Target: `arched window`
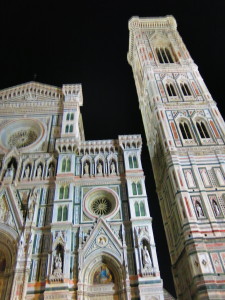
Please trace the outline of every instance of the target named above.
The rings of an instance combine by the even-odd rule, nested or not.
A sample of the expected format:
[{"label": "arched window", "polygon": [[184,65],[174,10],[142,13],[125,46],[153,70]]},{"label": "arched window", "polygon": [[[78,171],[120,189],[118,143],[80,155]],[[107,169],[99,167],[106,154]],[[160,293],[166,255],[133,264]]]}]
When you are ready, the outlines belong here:
[{"label": "arched window", "polygon": [[128,159],[129,159],[129,168],[133,169],[134,168],[138,168],[138,163],[137,158],[134,154],[133,157],[131,154]]},{"label": "arched window", "polygon": [[65,186],[64,191],[64,199],[68,199],[69,197],[69,186],[67,186],[69,185]]},{"label": "arched window", "polygon": [[134,206],[135,208],[135,214],[138,218],[140,216],[140,212],[139,205],[136,201]]},{"label": "arched window", "polygon": [[191,96],[191,93],[189,88],[187,84],[185,82],[184,84],[182,83],[180,84],[182,91],[183,95],[186,96]]},{"label": "arched window", "polygon": [[192,139],[192,137],[189,127],[186,122],[181,122],[179,125],[182,135],[183,139]]},{"label": "arched window", "polygon": [[69,197],[69,185],[65,186],[61,186],[59,192],[59,199],[68,199]]},{"label": "arched window", "polygon": [[129,156],[129,168],[133,168],[133,160],[131,156]]},{"label": "arched window", "polygon": [[64,206],[63,211],[63,221],[67,221],[68,217],[68,210],[67,206]]},{"label": "arched window", "polygon": [[68,133],[69,131],[69,125],[66,125],[65,132]]},{"label": "arched window", "polygon": [[70,172],[71,170],[71,159],[69,158],[64,158],[62,162],[62,172]]},{"label": "arched window", "polygon": [[61,221],[62,219],[62,206],[59,206],[58,209],[57,221]]},{"label": "arched window", "polygon": [[146,216],[145,207],[145,206],[143,202],[141,202],[140,205],[140,215],[142,216]]},{"label": "arched window", "polygon": [[173,59],[169,50],[167,49],[169,48],[165,48],[165,51],[168,59],[170,63],[174,63]]},{"label": "arched window", "polygon": [[66,172],[70,172],[71,170],[71,159],[68,158],[66,162]]},{"label": "arched window", "polygon": [[143,191],[142,193],[142,186],[140,182],[138,182],[137,185],[137,189],[138,195],[142,195]]},{"label": "arched window", "polygon": [[70,125],[70,133],[73,132],[73,125]]},{"label": "arched window", "polygon": [[160,50],[157,48],[156,47],[156,52],[158,59],[160,63],[163,63],[163,61]]},{"label": "arched window", "polygon": [[207,129],[205,125],[201,120],[200,122],[196,122],[196,125],[201,138],[210,138],[210,136]]},{"label": "arched window", "polygon": [[65,172],[66,171],[66,167],[67,161],[65,157],[62,162],[62,172]]},{"label": "arched window", "polygon": [[74,113],[71,113],[70,120],[74,120]]},{"label": "arched window", "polygon": [[172,97],[177,96],[176,91],[175,93],[175,89],[173,85],[174,84],[166,84],[167,91],[169,96]]},{"label": "arched window", "polygon": [[59,199],[63,199],[64,193],[64,188],[65,187],[61,186],[59,192]]},{"label": "arched window", "polygon": [[66,118],[67,121],[70,120],[70,114],[68,112]]},{"label": "arched window", "polygon": [[138,166],[137,157],[135,156],[133,156],[133,164],[134,168],[138,168]]},{"label": "arched window", "polygon": [[133,182],[132,185],[132,189],[133,195],[137,195],[137,187],[136,183]]},{"label": "arched window", "polygon": [[164,48],[160,47],[162,48],[156,48],[156,52],[158,59],[160,63],[174,63],[173,57],[172,56],[168,48]]}]

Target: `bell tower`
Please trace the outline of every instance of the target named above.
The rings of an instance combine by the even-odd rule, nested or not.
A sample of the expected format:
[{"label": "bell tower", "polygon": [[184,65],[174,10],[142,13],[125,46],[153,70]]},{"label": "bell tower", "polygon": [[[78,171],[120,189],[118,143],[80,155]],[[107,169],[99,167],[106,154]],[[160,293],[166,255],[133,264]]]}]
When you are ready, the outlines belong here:
[{"label": "bell tower", "polygon": [[225,181],[225,127],[223,119],[199,72],[177,30],[176,20],[171,16],[157,18],[145,18],[133,17],[129,22],[129,32],[130,30],[128,60],[132,68],[145,130],[147,142],[154,173],[159,201],[169,248],[176,291],[179,299],[225,299],[225,293]]}]

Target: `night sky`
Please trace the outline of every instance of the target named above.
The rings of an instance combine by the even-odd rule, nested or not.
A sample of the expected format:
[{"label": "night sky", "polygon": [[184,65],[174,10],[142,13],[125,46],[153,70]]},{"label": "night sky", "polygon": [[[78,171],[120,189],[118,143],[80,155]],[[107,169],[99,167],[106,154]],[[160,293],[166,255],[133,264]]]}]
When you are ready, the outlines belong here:
[{"label": "night sky", "polygon": [[204,80],[223,115],[225,116],[225,108],[223,102],[224,89],[225,45],[224,39],[225,17],[225,1],[220,0],[208,1],[172,1],[136,1],[136,5],[129,1],[62,1],[58,6],[56,1],[15,1],[4,1],[0,5],[1,54],[0,58],[1,76],[0,85],[1,89],[31,81],[35,79],[39,82],[59,86],[69,83],[81,83],[83,88],[84,104],[82,111],[86,140],[103,139],[114,139],[123,134],[142,134],[143,144],[142,161],[145,173],[151,214],[153,218],[153,227],[161,273],[164,283],[164,287],[175,296],[170,269],[170,262],[156,194],[144,133],[132,71],[127,61],[128,41],[129,37],[128,28],[128,20],[133,16],[148,17],[172,15],[176,18],[178,25],[178,30],[182,37]]}]

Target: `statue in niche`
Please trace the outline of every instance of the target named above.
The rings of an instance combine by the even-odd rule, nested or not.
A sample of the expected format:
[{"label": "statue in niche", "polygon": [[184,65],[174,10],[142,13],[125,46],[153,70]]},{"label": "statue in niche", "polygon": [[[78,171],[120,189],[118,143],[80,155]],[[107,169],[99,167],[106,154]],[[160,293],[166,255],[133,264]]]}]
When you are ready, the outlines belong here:
[{"label": "statue in niche", "polygon": [[97,166],[97,170],[98,174],[102,174],[103,168],[102,169],[102,164],[99,162]]},{"label": "statue in niche", "polygon": [[198,217],[204,217],[204,214],[201,206],[199,202],[197,200],[195,204],[195,205]]},{"label": "statue in niche", "polygon": [[40,163],[37,169],[37,174],[36,172],[37,176],[36,177],[40,179],[42,175],[42,167]]},{"label": "statue in niche", "polygon": [[212,203],[215,215],[216,216],[220,215],[220,213],[217,202],[214,200],[213,199]]},{"label": "statue in niche", "polygon": [[145,247],[144,245],[144,249],[143,247],[142,252],[143,266],[144,268],[148,267],[146,268],[152,267],[152,263],[149,252],[146,245]]},{"label": "statue in niche", "polygon": [[29,178],[30,172],[30,166],[28,165],[25,170],[25,176],[24,176],[27,180]]},{"label": "statue in niche", "polygon": [[5,175],[6,178],[10,178],[13,179],[14,177],[15,171],[15,169],[12,163],[11,166],[8,168],[7,169]]},{"label": "statue in niche", "polygon": [[54,269],[53,273],[55,274],[56,272],[60,274],[62,273],[62,261],[60,253],[57,255],[57,253],[54,259]]},{"label": "statue in niche", "polygon": [[115,165],[114,161],[113,163],[112,161],[110,168],[111,174],[115,174],[115,169],[116,171]]},{"label": "statue in niche", "polygon": [[51,164],[48,169],[48,176],[51,177],[49,178],[54,177],[54,175],[55,169],[53,164]]},{"label": "statue in niche", "polygon": [[101,264],[103,265],[99,268],[97,270],[94,275],[94,276],[93,280],[94,284],[107,284],[112,282],[112,277],[111,273],[108,268],[107,265],[103,264]]},{"label": "statue in niche", "polygon": [[89,175],[89,167],[88,163],[85,163],[84,168],[84,175]]}]

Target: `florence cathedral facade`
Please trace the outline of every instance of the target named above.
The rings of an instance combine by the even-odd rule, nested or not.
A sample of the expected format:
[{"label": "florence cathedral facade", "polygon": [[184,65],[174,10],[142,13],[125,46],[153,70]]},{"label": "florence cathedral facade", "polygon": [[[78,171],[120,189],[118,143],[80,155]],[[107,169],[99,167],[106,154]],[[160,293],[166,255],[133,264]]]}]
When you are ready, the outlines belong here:
[{"label": "florence cathedral facade", "polygon": [[130,33],[128,59],[133,71],[148,147],[152,164],[161,211],[169,249],[175,286],[178,299],[186,300],[193,299],[225,299],[225,123],[199,72],[177,30],[176,20],[171,16],[157,18],[145,18],[133,17],[129,22],[129,29]]},{"label": "florence cathedral facade", "polygon": [[1,109],[0,124],[0,156],[1,162],[0,211],[0,300],[73,299],[85,300],[138,299],[155,300],[172,299],[163,288],[159,270],[148,204],[141,161],[142,141],[140,135],[121,135],[115,140],[85,140],[80,108],[83,104],[82,88],[80,84],[64,85],[60,88],[35,82],[30,82],[0,91],[0,105]]}]

